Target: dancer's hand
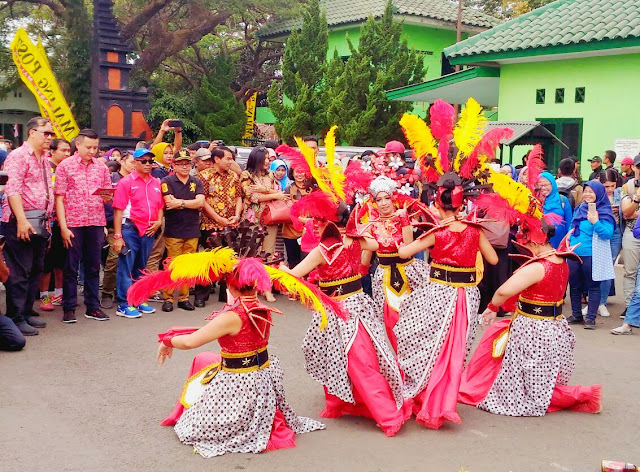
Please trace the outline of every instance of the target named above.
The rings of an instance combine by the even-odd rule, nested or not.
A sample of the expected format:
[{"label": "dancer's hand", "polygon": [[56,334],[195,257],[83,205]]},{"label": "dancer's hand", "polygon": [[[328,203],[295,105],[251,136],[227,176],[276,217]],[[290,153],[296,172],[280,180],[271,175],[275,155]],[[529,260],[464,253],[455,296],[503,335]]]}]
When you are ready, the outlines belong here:
[{"label": "dancer's hand", "polygon": [[480,316],[481,326],[485,327],[493,323],[494,322],[497,315],[497,313],[487,308]]},{"label": "dancer's hand", "polygon": [[159,366],[163,365],[166,359],[172,357],[172,354],[173,348],[167,346],[162,343],[160,343],[158,348],[157,357],[157,362]]}]

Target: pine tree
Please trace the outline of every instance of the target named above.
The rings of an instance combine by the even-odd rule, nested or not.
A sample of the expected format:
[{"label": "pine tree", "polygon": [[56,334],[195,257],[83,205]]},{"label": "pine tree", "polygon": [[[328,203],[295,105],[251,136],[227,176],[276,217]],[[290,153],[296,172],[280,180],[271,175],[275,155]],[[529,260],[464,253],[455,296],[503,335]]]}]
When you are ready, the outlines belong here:
[{"label": "pine tree", "polygon": [[227,143],[239,143],[243,134],[246,121],[246,115],[242,103],[238,103],[230,87],[231,82],[236,74],[235,61],[222,53],[214,59],[213,66],[202,79],[201,86],[194,91],[194,96],[196,108],[194,118],[195,122],[208,138],[225,141]]},{"label": "pine tree", "polygon": [[357,49],[347,37],[351,55],[341,69],[335,62],[340,59],[335,54],[328,71],[325,102],[329,103],[328,116],[329,122],[338,124],[343,138],[351,145],[379,145],[390,139],[401,139],[402,135],[398,122],[403,113],[414,108],[411,102],[387,101],[384,91],[416,83],[422,81],[426,72],[422,56],[408,47],[406,40],[402,39],[402,23],[393,20],[393,4],[389,1],[382,18],[378,21],[371,17],[361,26],[359,44]]},{"label": "pine tree", "polygon": [[293,135],[301,136],[320,133],[327,128],[326,109],[323,101],[324,75],[327,67],[326,58],[328,47],[328,28],[325,14],[320,9],[319,0],[311,0],[304,14],[301,29],[292,31],[287,40],[283,59],[282,80],[280,84],[273,82],[268,94],[269,105],[276,118],[276,130],[282,139],[290,141]]}]

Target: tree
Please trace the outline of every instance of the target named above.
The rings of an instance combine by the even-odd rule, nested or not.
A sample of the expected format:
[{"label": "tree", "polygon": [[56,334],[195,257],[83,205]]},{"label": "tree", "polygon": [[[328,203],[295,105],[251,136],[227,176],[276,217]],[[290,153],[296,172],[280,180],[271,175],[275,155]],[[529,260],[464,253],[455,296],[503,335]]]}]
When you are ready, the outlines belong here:
[{"label": "tree", "polygon": [[326,109],[323,99],[324,76],[327,65],[326,60],[328,45],[328,28],[325,14],[320,9],[319,0],[311,0],[303,16],[302,27],[298,30],[293,29],[286,43],[282,67],[282,80],[280,84],[273,82],[268,94],[269,105],[276,118],[276,130],[282,139],[289,140],[295,135],[300,136],[320,133],[327,128]]},{"label": "tree", "polygon": [[361,26],[359,44],[357,49],[347,37],[351,56],[342,67],[338,64],[343,60],[335,54],[328,69],[325,102],[329,103],[328,108],[328,118],[330,123],[338,124],[342,135],[350,145],[378,145],[389,139],[402,139],[402,134],[398,122],[403,113],[410,111],[413,107],[412,102],[399,102],[387,100],[384,91],[417,83],[423,80],[426,72],[422,56],[408,47],[406,40],[402,39],[402,23],[393,20],[393,6],[390,0],[381,19],[376,21],[372,16]]}]

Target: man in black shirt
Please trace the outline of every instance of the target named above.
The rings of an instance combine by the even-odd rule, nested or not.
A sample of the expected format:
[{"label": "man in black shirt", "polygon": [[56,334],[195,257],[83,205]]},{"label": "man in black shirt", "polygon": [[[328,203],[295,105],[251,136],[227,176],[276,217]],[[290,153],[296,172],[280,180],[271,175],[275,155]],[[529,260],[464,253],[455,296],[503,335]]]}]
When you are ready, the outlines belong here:
[{"label": "man in black shirt", "polygon": [[600,179],[599,178],[600,174],[603,170],[602,165],[602,158],[599,156],[595,156],[591,159],[588,159],[588,163],[589,162],[591,166],[592,172],[589,176],[588,181]]},{"label": "man in black shirt", "polygon": [[[168,258],[174,258],[182,254],[195,253],[197,249],[200,232],[200,210],[204,204],[204,194],[202,182],[196,177],[190,175],[191,165],[191,158],[186,150],[182,150],[176,156],[173,163],[175,173],[162,179],[161,188],[165,204],[165,230],[164,234]],[[191,311],[195,309],[189,301],[189,286],[179,287],[178,307],[185,310]],[[169,312],[173,310],[174,292],[164,289],[162,311]]]}]

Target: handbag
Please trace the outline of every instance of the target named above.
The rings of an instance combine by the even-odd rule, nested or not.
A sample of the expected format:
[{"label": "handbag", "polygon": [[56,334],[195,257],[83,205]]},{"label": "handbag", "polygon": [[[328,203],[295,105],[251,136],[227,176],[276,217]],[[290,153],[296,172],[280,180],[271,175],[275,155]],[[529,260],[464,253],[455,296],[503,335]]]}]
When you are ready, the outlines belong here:
[{"label": "handbag", "polygon": [[47,239],[51,236],[49,228],[49,218],[46,210],[39,210],[28,210],[24,211],[27,220],[34,229],[34,235]]},{"label": "handbag", "polygon": [[292,223],[290,212],[291,207],[294,203],[290,200],[285,201],[283,200],[273,200],[266,203],[260,217],[260,224],[264,226],[272,225],[282,223]]}]

